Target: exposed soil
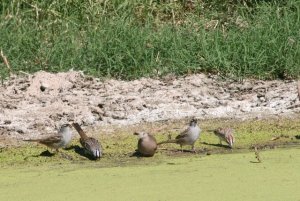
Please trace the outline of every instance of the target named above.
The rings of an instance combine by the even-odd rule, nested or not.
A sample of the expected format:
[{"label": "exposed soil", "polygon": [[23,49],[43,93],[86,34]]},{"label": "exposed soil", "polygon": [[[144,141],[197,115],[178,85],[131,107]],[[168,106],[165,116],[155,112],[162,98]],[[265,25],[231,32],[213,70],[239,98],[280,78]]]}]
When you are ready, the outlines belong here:
[{"label": "exposed soil", "polygon": [[88,127],[109,129],[142,123],[153,122],[164,120],[178,120],[191,117],[202,119],[223,118],[236,118],[240,120],[252,118],[266,118],[274,115],[292,117],[299,113],[299,102],[297,90],[297,84],[295,80],[278,81],[245,80],[241,82],[225,80],[217,76],[210,76],[199,74],[182,77],[169,76],[162,79],[156,79],[144,78],[132,81],[104,80],[86,76],[79,72],[72,71],[54,74],[41,71],[32,75],[12,77],[0,87],[0,147],[17,144],[16,139],[33,138],[53,132],[62,123],[75,121]]}]

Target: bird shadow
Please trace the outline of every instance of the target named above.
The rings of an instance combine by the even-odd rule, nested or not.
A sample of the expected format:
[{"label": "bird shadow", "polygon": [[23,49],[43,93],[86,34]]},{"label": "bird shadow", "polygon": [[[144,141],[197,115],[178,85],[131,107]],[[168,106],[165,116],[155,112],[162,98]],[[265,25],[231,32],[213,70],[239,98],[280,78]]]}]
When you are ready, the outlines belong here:
[{"label": "bird shadow", "polygon": [[52,157],[58,154],[63,158],[67,159],[68,160],[73,160],[73,157],[65,153],[61,152],[52,153],[48,150],[41,152],[40,154],[28,156],[23,159],[26,160],[31,157],[36,157],[34,158],[41,157]]},{"label": "bird shadow", "polygon": [[130,157],[134,157],[139,158],[143,157],[141,153],[137,151],[133,152],[130,156]]},{"label": "bird shadow", "polygon": [[95,158],[90,155],[86,153],[85,149],[77,145],[73,146],[75,145],[71,146],[67,148],[64,149],[67,150],[73,150],[78,154],[84,157],[89,159],[90,160],[95,160]]},{"label": "bird shadow", "polygon": [[179,149],[174,149],[162,148],[157,149],[161,151],[166,151],[176,153],[199,153],[196,151],[184,149],[183,150]]},{"label": "bird shadow", "polygon": [[211,146],[220,147],[227,148],[231,149],[230,146],[221,144],[214,144],[210,143],[202,142],[202,144]]},{"label": "bird shadow", "polygon": [[41,153],[36,155],[32,155],[31,157],[52,157],[56,154],[54,153],[52,153],[48,150],[42,152]]},{"label": "bird shadow", "polygon": [[42,152],[38,155],[35,155],[35,157],[40,157],[38,156],[47,157],[51,157],[55,155],[55,153],[48,152],[50,151],[48,150]]},{"label": "bird shadow", "polygon": [[177,150],[172,150],[176,152],[187,153],[196,153],[196,152],[192,150],[182,149],[184,150],[179,149],[175,149]]},{"label": "bird shadow", "polygon": [[34,158],[41,157],[53,157],[55,154],[56,153],[52,153],[47,150],[40,153],[40,154],[28,156],[23,159],[26,160],[31,157],[36,157]]},{"label": "bird shadow", "polygon": [[134,152],[129,156],[132,157],[140,158],[144,157],[148,158],[149,157],[153,157],[151,156],[146,156],[142,154],[137,150],[134,151],[136,152]]}]

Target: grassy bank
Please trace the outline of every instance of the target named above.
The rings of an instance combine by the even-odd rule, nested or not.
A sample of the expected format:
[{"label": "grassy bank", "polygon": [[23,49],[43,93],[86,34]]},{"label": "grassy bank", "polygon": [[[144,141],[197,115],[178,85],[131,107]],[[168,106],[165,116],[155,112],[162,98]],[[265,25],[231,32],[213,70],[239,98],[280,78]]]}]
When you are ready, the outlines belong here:
[{"label": "grassy bank", "polygon": [[[19,147],[11,147],[0,149],[0,168],[5,168],[13,166],[17,167],[38,166],[45,166],[61,164],[67,165],[76,164],[94,165],[99,168],[102,167],[127,166],[135,165],[158,164],[171,158],[191,157],[195,155],[199,157],[220,154],[253,152],[253,146],[255,146],[260,150],[271,149],[279,147],[290,147],[299,146],[300,140],[299,129],[300,131],[300,119],[277,119],[241,121],[220,119],[222,120],[211,120],[201,121],[200,125],[202,130],[200,138],[195,144],[197,154],[187,152],[192,148],[189,146],[184,146],[185,152],[181,153],[179,145],[175,144],[169,144],[161,145],[153,158],[149,159],[142,159],[132,156],[137,146],[137,138],[132,133],[138,130],[144,130],[153,134],[158,142],[166,140],[169,134],[174,138],[180,132],[179,128],[185,129],[186,121],[159,122],[149,124],[123,127],[116,129],[114,133],[108,134],[104,132],[95,131],[91,132],[87,131],[88,134],[93,136],[100,140],[103,148],[104,154],[103,158],[97,162],[91,161],[82,153],[81,146],[78,140],[78,135],[74,135],[74,139],[66,150],[60,150],[64,153],[71,157],[69,158],[63,157],[59,154],[54,155],[44,152],[48,149],[42,145],[37,145],[37,143],[21,143]],[[235,142],[233,151],[223,144],[225,146],[220,146],[218,137],[207,130],[228,126],[233,128],[235,132]],[[152,130],[162,128],[162,125],[169,130],[164,129],[158,132]],[[170,128],[178,128],[175,131]]]},{"label": "grassy bank", "polygon": [[[241,4],[230,1],[225,2],[216,0],[211,1],[197,0],[192,3],[188,1],[154,1],[146,0],[124,1],[81,1],[77,0],[67,1],[2,0],[0,4],[0,47],[8,59],[13,70],[31,72],[41,70],[54,71],[65,71],[72,68],[97,76],[132,79],[144,76],[160,76],[168,73],[183,74],[195,72],[207,72],[218,73],[233,77],[283,78],[298,77],[300,73],[300,4],[299,0],[273,1],[261,1],[257,4],[252,1],[245,1]],[[1,78],[7,76],[8,72],[4,63],[0,63]]]}]

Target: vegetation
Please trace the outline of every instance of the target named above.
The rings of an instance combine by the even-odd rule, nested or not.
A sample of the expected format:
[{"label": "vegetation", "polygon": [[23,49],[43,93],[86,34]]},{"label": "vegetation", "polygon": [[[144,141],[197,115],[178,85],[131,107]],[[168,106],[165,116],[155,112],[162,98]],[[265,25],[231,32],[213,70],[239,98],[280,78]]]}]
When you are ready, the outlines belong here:
[{"label": "vegetation", "polygon": [[[99,162],[90,161],[82,151],[78,138],[79,135],[75,134],[74,139],[68,148],[60,150],[61,152],[67,154],[70,158],[63,157],[59,154],[53,155],[54,150],[45,151],[48,149],[43,145],[37,145],[37,143],[21,142],[19,147],[9,147],[0,149],[0,168],[5,168],[13,166],[19,167],[30,166],[34,166],[64,164],[66,165],[75,163],[82,164],[94,164],[98,167],[108,167],[138,165],[137,157],[131,157],[137,147],[137,137],[131,133],[141,128],[153,134],[158,142],[168,139],[169,135],[174,139],[181,130],[169,130],[171,128],[180,128],[184,129],[186,125],[187,120],[179,120],[181,121],[157,122],[146,124],[116,128],[117,127],[109,127],[116,132],[109,134],[105,134],[105,132],[95,131],[87,131],[88,134],[100,140],[103,148],[104,155]],[[197,156],[213,155],[224,153],[240,153],[253,152],[253,147],[257,147],[259,150],[268,149],[272,149],[278,147],[288,147],[299,146],[300,140],[299,129],[300,131],[300,119],[285,118],[279,119],[251,120],[241,121],[226,119],[214,119],[201,121],[201,125],[202,130],[200,138],[195,145],[197,152]],[[179,144],[165,144],[160,146],[153,159],[145,160],[149,163],[156,164],[171,158],[191,157],[196,154],[189,152],[191,146],[184,146],[185,153],[181,153]],[[223,146],[219,146],[219,138],[209,131],[218,127],[225,127],[230,125],[234,130],[235,140],[234,149],[229,149],[223,141]],[[169,129],[158,132],[154,129],[161,127],[162,123]]]},{"label": "vegetation", "polygon": [[300,176],[299,172],[300,158],[300,148],[292,149],[278,149],[261,152],[263,163],[257,163],[253,152],[221,155],[213,155],[200,157],[196,155],[184,158],[172,158],[158,164],[146,164],[154,158],[144,158],[137,160],[138,164],[131,166],[121,166],[110,168],[101,168],[94,164],[101,164],[101,160],[90,165],[78,164],[68,164],[44,165],[35,167],[27,166],[20,168],[13,166],[1,169],[0,192],[0,199],[14,201],[24,200],[39,201],[68,200],[81,201],[83,196],[87,200],[120,200],[124,201],[141,200],[153,201],[162,200],[200,200],[220,200],[224,201],[241,200],[245,201],[262,200],[266,201],[299,200],[298,193]]},{"label": "vegetation", "polygon": [[[68,70],[72,68],[76,70],[82,70],[86,73],[101,77],[111,77],[123,79],[134,79],[143,76],[162,76],[169,73],[173,73],[179,75],[196,72],[217,73],[234,78],[254,77],[266,79],[281,78],[294,78],[300,76],[300,49],[299,45],[300,37],[300,1],[296,0],[270,1],[262,1],[246,0],[242,1],[198,0],[193,1],[185,0],[115,0],[111,1],[103,0],[93,0],[85,1],[75,0],[53,1],[31,0],[1,0],[0,5],[0,47],[7,58],[14,72],[22,71],[33,72],[40,70],[45,70],[55,72]],[[1,77],[6,77],[9,73],[4,63],[0,61],[0,69]]]}]

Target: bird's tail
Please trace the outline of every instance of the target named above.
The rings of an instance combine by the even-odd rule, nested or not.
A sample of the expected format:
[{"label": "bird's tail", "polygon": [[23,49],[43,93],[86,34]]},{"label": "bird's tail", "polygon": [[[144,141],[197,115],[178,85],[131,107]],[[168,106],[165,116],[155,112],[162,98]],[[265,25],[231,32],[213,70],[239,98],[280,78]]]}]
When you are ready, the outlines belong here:
[{"label": "bird's tail", "polygon": [[23,139],[23,141],[32,142],[38,142],[42,139]]},{"label": "bird's tail", "polygon": [[232,148],[235,141],[234,136],[230,134],[231,135],[226,136],[226,140],[230,147]]},{"label": "bird's tail", "polygon": [[89,138],[88,137],[82,129],[78,123],[74,123],[72,124],[73,126],[79,134],[81,138],[85,139]]},{"label": "bird's tail", "polygon": [[177,143],[177,140],[175,139],[171,139],[164,141],[157,143],[157,145],[159,145],[169,143]]}]

